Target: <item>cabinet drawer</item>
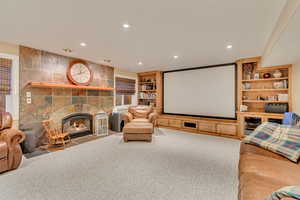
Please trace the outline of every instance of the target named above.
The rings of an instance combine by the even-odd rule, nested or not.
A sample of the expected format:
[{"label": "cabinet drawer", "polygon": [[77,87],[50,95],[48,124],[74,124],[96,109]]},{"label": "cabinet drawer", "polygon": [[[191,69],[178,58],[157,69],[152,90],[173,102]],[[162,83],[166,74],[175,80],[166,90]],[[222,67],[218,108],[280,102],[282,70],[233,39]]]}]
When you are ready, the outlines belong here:
[{"label": "cabinet drawer", "polygon": [[236,125],[230,124],[217,124],[217,132],[221,134],[230,135],[234,136],[235,134],[236,136],[237,129]]},{"label": "cabinet drawer", "polygon": [[164,126],[168,126],[169,124],[169,120],[167,119],[158,119],[157,121],[158,125]]},{"label": "cabinet drawer", "polygon": [[169,126],[179,128],[181,128],[181,120],[169,120]]},{"label": "cabinet drawer", "polygon": [[215,133],[216,131],[216,125],[215,123],[211,123],[203,121],[200,121],[198,124],[198,130],[201,131],[210,132]]}]

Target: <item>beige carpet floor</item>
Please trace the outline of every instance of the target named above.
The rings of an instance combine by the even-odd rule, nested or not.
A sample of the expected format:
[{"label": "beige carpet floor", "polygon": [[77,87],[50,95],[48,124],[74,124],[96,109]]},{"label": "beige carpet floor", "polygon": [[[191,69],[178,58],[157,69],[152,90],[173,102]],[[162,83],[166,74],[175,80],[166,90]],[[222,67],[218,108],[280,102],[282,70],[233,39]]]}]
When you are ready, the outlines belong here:
[{"label": "beige carpet floor", "polygon": [[154,138],[152,143],[142,142],[135,142],[123,143],[122,134],[118,134],[92,141],[63,150],[24,160],[21,167],[17,170],[0,175],[0,200],[114,200],[232,200],[237,199],[238,183],[237,177],[238,173],[239,147],[240,143],[236,140],[164,129],[155,130]]}]

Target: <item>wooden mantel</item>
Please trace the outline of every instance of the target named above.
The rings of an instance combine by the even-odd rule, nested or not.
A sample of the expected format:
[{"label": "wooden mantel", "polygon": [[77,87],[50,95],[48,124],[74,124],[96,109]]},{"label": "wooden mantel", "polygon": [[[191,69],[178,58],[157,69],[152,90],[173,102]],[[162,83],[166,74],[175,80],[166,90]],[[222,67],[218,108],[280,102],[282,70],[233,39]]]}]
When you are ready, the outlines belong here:
[{"label": "wooden mantel", "polygon": [[26,85],[28,86],[35,87],[52,88],[61,88],[74,89],[78,89],[95,90],[112,91],[115,89],[113,88],[104,88],[92,86],[83,86],[67,84],[60,84],[45,82],[30,82]]}]

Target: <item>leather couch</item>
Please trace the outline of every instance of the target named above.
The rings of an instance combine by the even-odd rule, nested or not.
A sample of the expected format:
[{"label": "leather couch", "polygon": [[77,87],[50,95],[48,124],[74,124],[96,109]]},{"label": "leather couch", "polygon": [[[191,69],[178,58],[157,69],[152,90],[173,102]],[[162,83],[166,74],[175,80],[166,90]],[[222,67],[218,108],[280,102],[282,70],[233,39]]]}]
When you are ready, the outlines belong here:
[{"label": "leather couch", "polygon": [[123,119],[125,123],[126,124],[130,122],[143,122],[150,123],[154,124],[156,119],[157,119],[158,115],[154,110],[152,106],[147,106],[139,105],[137,106],[131,106],[128,108],[128,112],[124,113],[123,118]]},{"label": "leather couch", "polygon": [[[240,151],[239,174],[239,200],[263,200],[267,197],[273,192],[281,188],[282,187],[294,185],[300,185],[300,163],[294,163],[283,157],[270,151],[264,149],[250,144],[241,143]],[[286,200],[291,198],[282,198]]]},{"label": "leather couch", "polygon": [[20,144],[25,138],[25,134],[22,132],[18,130],[12,128],[12,121],[13,123],[12,117],[10,113],[4,112],[5,113],[0,113],[0,173],[18,168],[22,160],[22,151],[20,145]]}]

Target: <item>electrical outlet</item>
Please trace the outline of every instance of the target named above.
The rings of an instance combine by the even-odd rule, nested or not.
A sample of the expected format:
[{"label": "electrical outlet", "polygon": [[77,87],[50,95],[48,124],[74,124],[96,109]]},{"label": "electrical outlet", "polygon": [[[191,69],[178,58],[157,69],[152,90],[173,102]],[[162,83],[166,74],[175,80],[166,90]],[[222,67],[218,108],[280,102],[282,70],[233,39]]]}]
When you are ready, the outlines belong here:
[{"label": "electrical outlet", "polygon": [[32,103],[31,98],[27,98],[27,104],[31,104]]}]

